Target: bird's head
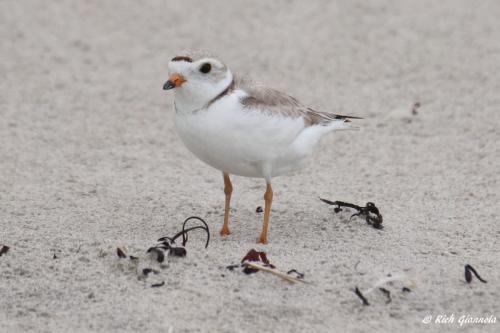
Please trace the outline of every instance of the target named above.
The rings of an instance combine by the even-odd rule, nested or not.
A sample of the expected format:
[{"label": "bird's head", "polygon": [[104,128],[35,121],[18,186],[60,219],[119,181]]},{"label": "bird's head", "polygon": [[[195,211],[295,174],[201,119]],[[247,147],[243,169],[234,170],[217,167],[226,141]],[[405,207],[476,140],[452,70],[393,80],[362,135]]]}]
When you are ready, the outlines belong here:
[{"label": "bird's head", "polygon": [[169,75],[169,79],[164,83],[163,90],[173,90],[176,106],[178,110],[187,112],[199,109],[201,108],[226,89],[233,82],[233,76],[230,70],[220,61],[214,58],[208,57],[201,57],[197,59],[190,56],[176,56],[168,63]]}]

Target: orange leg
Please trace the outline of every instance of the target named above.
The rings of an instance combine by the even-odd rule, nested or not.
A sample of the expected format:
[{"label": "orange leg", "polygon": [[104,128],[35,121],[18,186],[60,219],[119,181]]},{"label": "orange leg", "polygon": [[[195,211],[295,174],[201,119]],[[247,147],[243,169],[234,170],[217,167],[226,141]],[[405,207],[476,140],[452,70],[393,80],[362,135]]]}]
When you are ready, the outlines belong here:
[{"label": "orange leg", "polygon": [[265,204],[263,228],[259,239],[259,243],[266,244],[268,243],[267,238],[269,223],[270,212],[272,203],[273,195],[271,184],[268,182],[267,184],[266,191],[264,195]]},{"label": "orange leg", "polygon": [[229,176],[229,174],[225,173],[223,173],[224,185],[225,201],[224,222],[223,226],[220,232],[221,236],[225,236],[230,234],[229,225],[229,217],[230,203],[231,195],[233,190],[231,182]]}]

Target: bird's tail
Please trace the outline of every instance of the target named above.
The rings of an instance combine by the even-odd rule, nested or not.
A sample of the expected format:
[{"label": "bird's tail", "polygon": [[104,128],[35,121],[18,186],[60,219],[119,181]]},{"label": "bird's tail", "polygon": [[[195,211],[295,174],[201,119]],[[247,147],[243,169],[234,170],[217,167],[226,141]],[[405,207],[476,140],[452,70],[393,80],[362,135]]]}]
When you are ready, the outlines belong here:
[{"label": "bird's tail", "polygon": [[359,128],[351,125],[352,120],[357,120],[363,118],[353,116],[349,116],[331,113],[322,112],[314,110],[309,108],[307,114],[311,119],[313,125],[323,126],[327,132],[333,130],[359,130]]},{"label": "bird's tail", "polygon": [[347,119],[343,119],[339,120],[335,120],[328,123],[324,125],[329,129],[327,130],[360,130],[360,127],[354,126],[353,127],[352,122]]}]

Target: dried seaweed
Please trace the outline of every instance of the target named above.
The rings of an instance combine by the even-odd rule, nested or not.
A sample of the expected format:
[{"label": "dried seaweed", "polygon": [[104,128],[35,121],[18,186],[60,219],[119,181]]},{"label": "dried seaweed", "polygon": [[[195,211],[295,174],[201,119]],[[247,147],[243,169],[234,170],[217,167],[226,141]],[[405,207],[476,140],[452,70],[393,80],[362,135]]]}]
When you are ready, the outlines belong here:
[{"label": "dried seaweed", "polygon": [[[188,241],[188,232],[199,229],[205,230],[207,236],[205,246],[206,249],[209,245],[210,237],[210,232],[207,224],[201,217],[193,216],[186,219],[183,224],[181,231],[176,234],[172,237],[166,236],[158,239],[159,244],[148,249],[147,252],[153,254],[155,260],[159,262],[163,262],[165,257],[164,253],[168,251],[168,255],[181,257],[186,256],[187,252],[184,247]],[[185,227],[189,221],[199,221],[204,225],[199,225],[188,228]],[[175,241],[182,236],[182,245],[178,246]]]},{"label": "dried seaweed", "polygon": [[244,268],[243,271],[246,274],[250,274],[255,273],[259,270],[258,269],[250,267],[251,266],[244,264],[247,262],[260,262],[266,266],[268,266],[274,268],[274,266],[270,264],[270,263],[265,252],[259,252],[253,249],[252,249],[242,258],[241,262]]},{"label": "dried seaweed", "polygon": [[[410,279],[404,274],[397,274],[393,275],[388,273],[388,276],[377,281],[372,287],[367,289],[363,291],[359,290],[356,286],[355,292],[363,301],[363,305],[369,305],[367,300],[365,296],[376,290],[380,291],[387,297],[386,304],[388,304],[392,301],[391,292],[387,289],[381,286],[389,285],[390,286],[396,281],[400,281],[408,284],[412,286],[414,285],[414,281]],[[403,292],[409,292],[411,291],[408,287],[404,286],[401,290]]]},{"label": "dried seaweed", "polygon": [[4,244],[0,250],[0,256],[4,255],[5,254],[9,251],[10,247],[9,247],[5,245]]},{"label": "dried seaweed", "polygon": [[465,264],[465,279],[467,283],[471,283],[472,279],[472,273],[474,273],[474,274],[478,280],[484,283],[487,283],[487,281],[481,278],[479,274],[477,272],[471,265],[467,264],[466,266]]},{"label": "dried seaweed", "polygon": [[160,263],[162,263],[163,262],[165,258],[164,251],[163,249],[157,246],[153,247],[152,247],[147,250],[147,253],[151,253],[150,254],[153,258],[153,260],[155,260]]},{"label": "dried seaweed", "polygon": [[364,216],[366,223],[376,229],[383,229],[382,222],[383,222],[383,218],[378,209],[373,202],[368,202],[364,207],[353,204],[340,201],[332,201],[325,199],[320,198],[320,200],[330,205],[338,206],[334,208],[334,212],[338,213],[342,211],[341,207],[345,207],[353,209],[357,211],[357,213],[351,215],[350,218],[351,219],[356,216]]},{"label": "dried seaweed", "polygon": [[151,287],[154,288],[161,287],[165,285],[165,281],[163,281],[160,283],[152,284]]},{"label": "dried seaweed", "polygon": [[415,116],[419,113],[416,111],[420,108],[421,104],[420,102],[415,102],[411,110],[411,114],[414,116]]},{"label": "dried seaweed", "polygon": [[265,264],[270,265],[270,263],[265,252],[260,252],[253,249],[251,249],[243,258],[241,261],[243,263],[246,261],[260,261]]},{"label": "dried seaweed", "polygon": [[116,252],[118,257],[123,259],[124,258],[128,257],[127,256],[123,250],[121,248],[117,247]]},{"label": "dried seaweed", "polygon": [[171,247],[170,250],[170,255],[177,256],[181,257],[186,256],[187,252],[185,248],[181,247]]},{"label": "dried seaweed", "polygon": [[157,270],[150,268],[145,268],[142,270],[142,274],[145,276],[147,276],[151,273],[157,274],[161,273]]},{"label": "dried seaweed", "polygon": [[[163,237],[157,240],[160,242],[169,242],[166,244],[170,244],[175,243],[176,238],[182,237],[182,246],[185,246],[188,240],[188,232],[198,229],[202,229],[206,231],[207,237],[205,247],[206,248],[208,247],[210,239],[210,235],[209,228],[206,222],[202,218],[195,216],[191,216],[184,221],[183,225],[182,230],[172,237]],[[186,229],[186,223],[192,220],[196,220],[202,222],[203,224],[202,226],[198,225],[198,226],[191,227]]]},{"label": "dried seaweed", "polygon": [[301,279],[303,279],[305,275],[306,274],[296,271],[298,270],[292,269],[287,272],[288,275],[292,275],[292,274],[296,276],[296,278]]},{"label": "dried seaweed", "polygon": [[368,301],[361,292],[358,288],[359,287],[355,287],[354,291],[357,296],[362,300],[363,304],[363,305],[368,306],[370,305]]},{"label": "dried seaweed", "polygon": [[380,287],[379,290],[384,293],[384,294],[387,298],[386,304],[389,304],[392,300],[390,291],[382,287]]}]

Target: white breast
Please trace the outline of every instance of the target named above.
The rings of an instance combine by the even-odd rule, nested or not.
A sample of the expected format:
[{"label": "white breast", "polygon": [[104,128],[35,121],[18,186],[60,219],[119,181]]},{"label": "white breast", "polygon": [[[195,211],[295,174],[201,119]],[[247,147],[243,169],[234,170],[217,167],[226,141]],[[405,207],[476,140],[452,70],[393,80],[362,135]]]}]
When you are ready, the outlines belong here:
[{"label": "white breast", "polygon": [[316,126],[305,129],[304,121],[300,118],[291,118],[243,108],[239,101],[246,94],[242,91],[238,90],[213,103],[209,108],[193,112],[184,112],[177,110],[175,120],[177,130],[183,142],[191,152],[203,161],[215,168],[228,173],[242,176],[268,178],[292,171],[302,166],[305,159],[310,153],[320,134]]}]

